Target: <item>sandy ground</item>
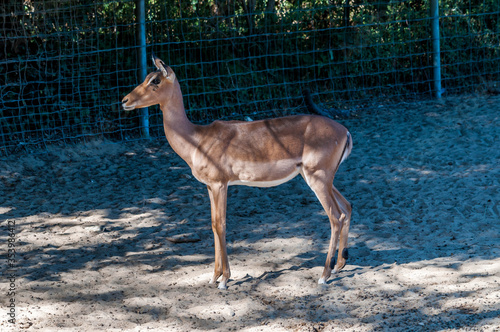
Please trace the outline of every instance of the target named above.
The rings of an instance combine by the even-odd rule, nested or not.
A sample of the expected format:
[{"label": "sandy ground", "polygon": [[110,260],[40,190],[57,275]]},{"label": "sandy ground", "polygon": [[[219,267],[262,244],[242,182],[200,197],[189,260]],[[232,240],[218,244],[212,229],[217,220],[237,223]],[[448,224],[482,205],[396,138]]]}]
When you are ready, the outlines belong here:
[{"label": "sandy ground", "polygon": [[[500,331],[500,216],[499,212],[500,152],[500,97],[471,96],[436,102],[366,110],[357,117],[342,121],[354,136],[354,151],[338,172],[334,185],[355,205],[349,240],[350,256],[346,268],[323,286],[317,284],[326,255],[330,231],[328,221],[317,199],[300,177],[276,188],[230,187],[228,210],[228,248],[232,274],[228,290],[222,291],[207,283],[213,271],[213,240],[207,189],[191,176],[186,164],[172,152],[166,141],[112,144],[103,142],[67,147],[51,147],[43,154],[10,156],[0,161],[0,242],[2,271],[0,305],[0,330],[89,331],[209,331],[421,331]],[[16,238],[16,252],[10,270],[6,259],[9,238]],[[16,324],[9,323],[10,299],[14,299]],[[174,243],[167,239],[182,237],[198,242]],[[16,294],[7,295],[13,286]]]}]

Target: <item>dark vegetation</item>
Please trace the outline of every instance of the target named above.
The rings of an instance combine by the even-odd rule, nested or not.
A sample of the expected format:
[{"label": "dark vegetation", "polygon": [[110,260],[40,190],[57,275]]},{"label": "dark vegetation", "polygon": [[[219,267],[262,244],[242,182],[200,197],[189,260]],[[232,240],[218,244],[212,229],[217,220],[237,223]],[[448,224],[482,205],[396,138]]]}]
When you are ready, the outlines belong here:
[{"label": "dark vegetation", "polygon": [[[170,1],[148,0],[146,22],[148,55],[152,50],[174,69],[181,82],[189,115],[195,121],[204,123],[219,118],[267,117],[302,112],[302,89],[309,88],[317,102],[338,110],[365,107],[377,102],[389,103],[432,96],[432,57],[429,1],[320,0],[316,1],[286,0],[248,0]],[[0,155],[32,145],[37,148],[43,144],[76,140],[91,136],[123,140],[139,136],[137,112],[126,114],[120,110],[120,99],[137,84],[135,1],[44,0],[8,1],[0,6]],[[443,86],[447,93],[495,91],[500,67],[499,45],[500,3],[492,0],[442,0],[441,5],[441,37]],[[153,135],[160,135],[162,130],[158,110],[153,108],[150,112]]]}]

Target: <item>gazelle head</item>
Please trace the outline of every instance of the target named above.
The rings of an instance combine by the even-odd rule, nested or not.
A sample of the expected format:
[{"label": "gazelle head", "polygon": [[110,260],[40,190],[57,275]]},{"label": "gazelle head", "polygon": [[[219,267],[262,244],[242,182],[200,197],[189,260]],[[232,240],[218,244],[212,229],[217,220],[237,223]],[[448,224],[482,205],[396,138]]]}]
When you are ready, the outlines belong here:
[{"label": "gazelle head", "polygon": [[176,78],[175,74],[169,66],[166,66],[164,62],[153,54],[152,59],[157,69],[158,70],[147,75],[143,83],[137,86],[133,91],[123,98],[122,103],[123,110],[129,111],[134,109],[148,107],[153,105],[160,104],[171,96]]}]

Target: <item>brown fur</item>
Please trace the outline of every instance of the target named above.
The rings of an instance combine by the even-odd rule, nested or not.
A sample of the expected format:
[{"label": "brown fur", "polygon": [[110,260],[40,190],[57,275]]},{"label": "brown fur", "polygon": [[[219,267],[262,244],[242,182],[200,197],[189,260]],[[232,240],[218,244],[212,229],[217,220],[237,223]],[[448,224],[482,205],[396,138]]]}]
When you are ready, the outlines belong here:
[{"label": "brown fur", "polygon": [[[226,233],[226,220],[227,186],[234,184],[264,186],[275,185],[300,173],[317,196],[329,217],[332,231],[328,255],[320,283],[325,283],[332,273],[330,262],[339,241],[339,254],[334,271],[338,271],[344,267],[346,260],[341,253],[346,249],[351,212],[351,204],[333,187],[333,180],[340,161],[351,153],[352,145],[347,129],[337,122],[322,116],[312,115],[292,116],[251,122],[233,121],[216,121],[206,126],[194,125],[186,117],[180,86],[174,72],[159,59],[154,57],[154,61],[159,71],[148,74],[144,82],[123,99],[123,108],[129,110],[159,104],[163,114],[163,120],[166,137],[174,151],[189,165],[194,176],[201,182],[207,185],[211,203],[212,223],[215,245],[215,269],[211,284],[223,276],[218,288],[226,288],[230,273],[225,241]],[[159,84],[153,83],[159,80]]]}]

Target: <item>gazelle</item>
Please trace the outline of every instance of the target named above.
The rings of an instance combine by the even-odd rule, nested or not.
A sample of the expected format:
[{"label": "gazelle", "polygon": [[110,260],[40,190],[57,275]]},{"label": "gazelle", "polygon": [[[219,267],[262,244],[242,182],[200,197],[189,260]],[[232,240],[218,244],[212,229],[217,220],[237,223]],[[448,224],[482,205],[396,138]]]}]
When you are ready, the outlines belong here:
[{"label": "gazelle", "polygon": [[338,258],[333,272],[339,272],[346,264],[348,234],[352,209],[350,204],[333,185],[334,176],[341,162],[349,156],[353,146],[350,134],[344,126],[328,118],[316,115],[301,115],[249,122],[237,121],[216,121],[208,125],[196,125],[190,122],[186,115],[180,85],[173,70],[153,54],[153,62],[158,70],[147,75],[144,81],[122,100],[122,107],[127,111],[159,104],[163,114],[163,121],[166,138],[174,151],[189,165],[195,178],[207,186],[211,205],[211,215],[215,246],[215,268],[210,283],[215,283],[222,276],[218,288],[226,289],[230,274],[230,270],[226,246],[226,209],[228,185],[239,185],[266,187],[276,186],[290,180],[300,173],[319,200],[331,221],[331,236],[327,258],[319,283],[323,285],[332,273],[331,262],[339,242]]}]

